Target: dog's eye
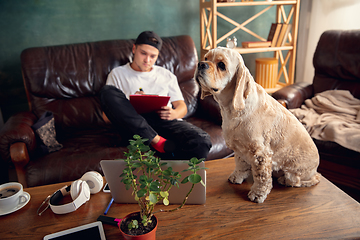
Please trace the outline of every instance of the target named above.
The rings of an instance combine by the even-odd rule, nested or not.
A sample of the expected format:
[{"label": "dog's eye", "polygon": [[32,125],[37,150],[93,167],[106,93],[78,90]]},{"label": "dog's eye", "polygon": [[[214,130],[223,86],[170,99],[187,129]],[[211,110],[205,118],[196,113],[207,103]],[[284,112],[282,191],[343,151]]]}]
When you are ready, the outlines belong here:
[{"label": "dog's eye", "polygon": [[206,61],[209,59],[205,58],[205,62]]},{"label": "dog's eye", "polygon": [[225,64],[223,62],[220,62],[219,61],[218,66],[222,71],[226,70]]}]

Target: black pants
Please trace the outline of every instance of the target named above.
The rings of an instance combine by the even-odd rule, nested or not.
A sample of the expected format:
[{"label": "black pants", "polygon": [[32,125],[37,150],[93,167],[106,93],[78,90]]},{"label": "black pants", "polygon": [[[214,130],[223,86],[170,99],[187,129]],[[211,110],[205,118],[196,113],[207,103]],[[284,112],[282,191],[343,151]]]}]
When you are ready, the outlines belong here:
[{"label": "black pants", "polygon": [[148,139],[147,143],[148,145],[156,135],[159,135],[174,142],[176,146],[176,150],[171,153],[167,153],[163,154],[157,153],[162,159],[179,159],[188,160],[193,157],[202,158],[206,158],[211,147],[212,146],[209,135],[201,129],[185,121],[175,120],[162,120],[157,113],[138,114],[122,91],[113,86],[105,85],[100,92],[100,100],[102,108],[104,112],[111,122],[121,133],[121,135],[131,139],[134,134],[140,135],[143,138]]}]

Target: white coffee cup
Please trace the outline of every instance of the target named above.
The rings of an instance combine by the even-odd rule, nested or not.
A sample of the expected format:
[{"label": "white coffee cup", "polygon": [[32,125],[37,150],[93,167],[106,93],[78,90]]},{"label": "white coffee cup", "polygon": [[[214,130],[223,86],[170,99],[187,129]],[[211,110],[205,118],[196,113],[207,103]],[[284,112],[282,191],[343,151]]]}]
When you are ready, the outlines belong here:
[{"label": "white coffee cup", "polygon": [[0,212],[4,212],[9,211],[16,208],[19,205],[28,201],[28,196],[24,194],[23,189],[23,187],[20,183],[16,182],[11,182],[0,185]]}]

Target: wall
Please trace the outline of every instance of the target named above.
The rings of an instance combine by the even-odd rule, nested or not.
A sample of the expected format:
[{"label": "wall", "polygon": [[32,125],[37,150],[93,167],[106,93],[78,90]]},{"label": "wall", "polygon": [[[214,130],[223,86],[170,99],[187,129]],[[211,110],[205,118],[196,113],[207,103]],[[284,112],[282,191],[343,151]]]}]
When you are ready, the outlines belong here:
[{"label": "wall", "polygon": [[307,82],[312,83],[314,74],[314,68],[312,62],[313,56],[319,39],[322,33],[327,30],[343,30],[360,29],[360,0],[344,0],[340,1],[336,0],[301,0],[300,21],[298,45],[298,51],[296,71],[296,82]]},{"label": "wall", "polygon": [[[170,36],[186,34],[192,37],[198,50],[200,45],[199,0],[193,0],[77,0],[0,0],[0,108],[5,122],[14,113],[28,109],[27,102],[21,76],[20,59],[21,50],[32,47],[115,39],[123,39],[136,38],[139,33],[144,30],[153,30],[161,36]],[[275,19],[275,10],[267,12],[261,19],[248,24],[254,31],[266,38],[268,33],[271,22]],[[260,6],[251,9],[237,8],[229,8],[220,10],[225,14],[229,14],[242,21],[251,14],[265,8]],[[255,67],[255,57],[260,54],[253,54],[243,58],[252,72]],[[219,34],[230,30],[234,27],[219,19]],[[237,34],[238,42],[251,40],[248,34]]]}]

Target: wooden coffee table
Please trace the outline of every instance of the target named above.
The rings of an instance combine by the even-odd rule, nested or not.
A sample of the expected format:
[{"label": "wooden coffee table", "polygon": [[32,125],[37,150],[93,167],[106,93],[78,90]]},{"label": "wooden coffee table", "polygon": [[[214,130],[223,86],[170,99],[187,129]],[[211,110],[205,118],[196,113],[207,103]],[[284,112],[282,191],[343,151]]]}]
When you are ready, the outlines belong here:
[{"label": "wooden coffee table", "polygon": [[[360,204],[347,195],[326,179],[322,177],[321,181],[318,185],[308,188],[294,188],[282,186],[274,182],[274,187],[263,204],[252,203],[246,196],[252,184],[247,182],[240,185],[231,184],[227,180],[235,165],[233,158],[206,162],[207,172],[207,200],[205,205],[185,205],[183,209],[170,213],[157,213],[159,224],[157,232],[157,239],[313,239],[349,239],[360,238]],[[65,185],[65,183],[24,189],[31,194],[31,201],[23,208],[9,215],[0,217],[0,239],[41,239],[48,234],[96,221],[99,215],[102,215],[111,197],[109,193],[102,192],[92,196],[89,202],[82,206],[75,212],[63,215],[55,215],[49,208],[41,217],[36,214],[37,209],[45,197]],[[106,216],[120,218],[127,214],[138,210],[137,204],[118,204],[114,203]],[[104,228],[107,239],[122,239],[117,227],[104,224]]]}]

